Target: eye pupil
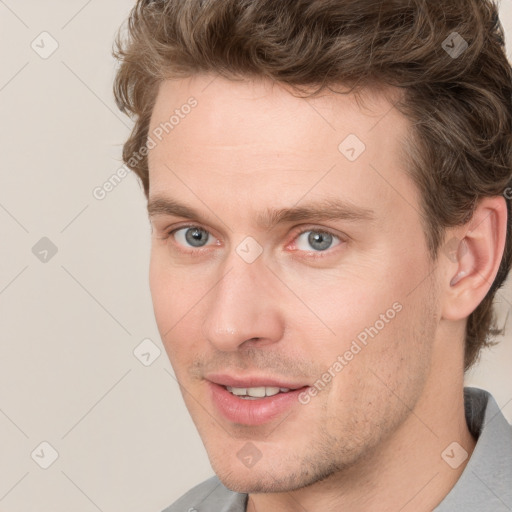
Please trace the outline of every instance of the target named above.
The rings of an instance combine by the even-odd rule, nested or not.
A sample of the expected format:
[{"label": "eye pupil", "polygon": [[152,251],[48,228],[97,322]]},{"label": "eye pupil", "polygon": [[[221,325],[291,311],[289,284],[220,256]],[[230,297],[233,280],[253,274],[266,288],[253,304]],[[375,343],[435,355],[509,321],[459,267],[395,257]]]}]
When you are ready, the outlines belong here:
[{"label": "eye pupil", "polygon": [[311,231],[308,237],[308,241],[311,247],[315,250],[321,251],[322,250],[328,249],[331,245],[333,241],[333,237],[328,233],[324,233]]},{"label": "eye pupil", "polygon": [[191,245],[195,247],[200,247],[204,245],[208,240],[208,233],[204,230],[197,228],[189,228],[186,232],[185,237],[187,242]]}]

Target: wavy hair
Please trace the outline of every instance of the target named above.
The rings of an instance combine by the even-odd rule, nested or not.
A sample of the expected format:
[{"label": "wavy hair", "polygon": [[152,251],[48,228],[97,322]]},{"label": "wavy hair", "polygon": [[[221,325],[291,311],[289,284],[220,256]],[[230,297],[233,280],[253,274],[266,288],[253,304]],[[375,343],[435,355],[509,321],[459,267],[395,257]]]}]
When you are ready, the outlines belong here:
[{"label": "wavy hair", "polygon": [[[211,72],[229,79],[262,78],[288,85],[299,94],[307,96],[342,85],[354,92],[373,87],[399,88],[403,93],[395,106],[411,122],[411,136],[406,148],[410,165],[408,171],[421,194],[421,216],[430,257],[435,261],[444,245],[445,228],[467,223],[481,197],[503,195],[511,184],[512,166],[512,70],[505,53],[504,38],[496,4],[489,0],[139,0],[130,13],[126,26],[119,30],[114,43],[113,54],[120,63],[114,82],[114,94],[118,107],[134,119],[134,127],[123,148],[123,161],[139,176],[147,197],[149,188],[147,152],[141,156],[140,150],[146,145],[151,115],[161,80]],[[508,220],[506,245],[497,276],[487,295],[467,319],[465,342],[465,371],[477,361],[481,348],[494,344],[493,338],[503,331],[497,328],[493,302],[497,289],[502,286],[512,263],[512,218],[510,201],[507,201]]]}]

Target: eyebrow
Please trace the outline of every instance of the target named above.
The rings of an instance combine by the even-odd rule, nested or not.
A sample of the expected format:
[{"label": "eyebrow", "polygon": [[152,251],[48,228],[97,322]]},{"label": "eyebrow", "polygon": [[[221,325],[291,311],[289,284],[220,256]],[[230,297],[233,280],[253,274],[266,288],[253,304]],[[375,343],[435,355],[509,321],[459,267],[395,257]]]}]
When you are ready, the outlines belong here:
[{"label": "eyebrow", "polygon": [[[302,206],[296,206],[278,209],[268,208],[256,216],[256,223],[260,228],[269,230],[279,224],[289,223],[307,220],[311,221],[334,220],[361,221],[373,222],[376,218],[374,211],[370,209],[361,207],[337,198],[325,198],[321,200],[307,203]],[[148,201],[148,213],[149,217],[160,215],[174,216],[198,220],[205,218],[198,211],[171,198],[156,196]]]}]

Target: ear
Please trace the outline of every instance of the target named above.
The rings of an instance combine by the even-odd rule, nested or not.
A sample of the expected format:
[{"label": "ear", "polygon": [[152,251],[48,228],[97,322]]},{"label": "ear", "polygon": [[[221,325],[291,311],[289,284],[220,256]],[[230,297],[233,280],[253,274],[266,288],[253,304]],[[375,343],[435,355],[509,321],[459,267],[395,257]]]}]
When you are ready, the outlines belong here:
[{"label": "ear", "polygon": [[507,223],[507,205],[504,197],[500,196],[483,198],[478,204],[471,219],[467,224],[447,230],[448,243],[443,247],[444,257],[440,255],[441,260],[446,267],[446,272],[443,272],[444,278],[443,286],[445,290],[442,317],[451,320],[460,320],[469,316],[486,296],[497,274],[505,247]]}]

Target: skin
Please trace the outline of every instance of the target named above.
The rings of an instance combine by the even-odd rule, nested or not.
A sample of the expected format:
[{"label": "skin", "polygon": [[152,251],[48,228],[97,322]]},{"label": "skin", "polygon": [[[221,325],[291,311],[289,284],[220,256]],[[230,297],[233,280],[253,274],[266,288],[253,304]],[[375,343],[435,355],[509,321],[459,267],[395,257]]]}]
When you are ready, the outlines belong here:
[{"label": "skin", "polygon": [[[467,429],[463,407],[463,342],[466,319],[484,297],[496,274],[505,239],[506,206],[503,197],[483,199],[469,223],[446,231],[446,241],[455,238],[461,242],[455,256],[430,260],[419,214],[420,196],[408,174],[402,144],[411,127],[384,95],[366,90],[364,106],[352,96],[328,92],[307,100],[293,96],[285,87],[265,81],[229,81],[220,77],[201,75],[161,83],[150,126],[150,133],[193,95],[198,104],[149,153],[150,185],[149,202],[169,197],[197,210],[201,217],[192,219],[150,210],[152,230],[150,285],[157,324],[188,409],[204,443],[214,471],[228,488],[249,494],[247,511],[427,511],[439,504],[459,478],[467,462],[453,470],[440,455],[455,440],[471,455],[475,441]],[[212,405],[205,376],[210,372],[272,376],[313,386],[362,331],[373,324],[397,302],[402,308],[306,405],[297,403],[284,415],[264,425],[250,426],[230,423]],[[256,222],[265,209],[301,206],[330,197],[373,212],[373,220],[305,219],[265,228]],[[367,149],[352,163],[337,148],[348,134],[356,134]],[[247,236],[254,238],[264,251],[253,263],[246,263],[235,250]],[[192,224],[209,232],[207,245],[195,249],[186,242],[184,227]],[[250,441],[261,452],[261,459],[249,469],[236,455]],[[309,233],[325,230],[335,235],[329,248],[320,250],[307,242]]]}]

